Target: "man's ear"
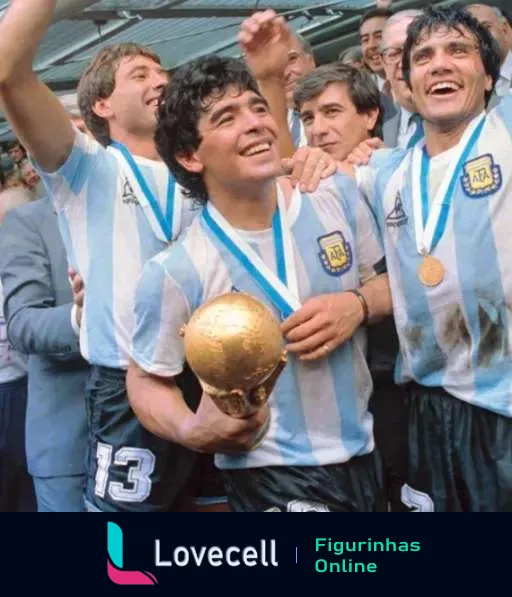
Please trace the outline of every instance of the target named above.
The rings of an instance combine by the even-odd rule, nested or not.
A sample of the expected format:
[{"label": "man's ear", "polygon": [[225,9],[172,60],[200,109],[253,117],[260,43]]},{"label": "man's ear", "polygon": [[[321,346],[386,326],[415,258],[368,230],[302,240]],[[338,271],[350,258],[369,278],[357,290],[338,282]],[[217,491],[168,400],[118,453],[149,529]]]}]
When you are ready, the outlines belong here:
[{"label": "man's ear", "polygon": [[366,126],[366,127],[369,133],[374,130],[375,127],[379,116],[380,110],[379,108],[374,108],[370,110],[365,114]]},{"label": "man's ear", "polygon": [[192,173],[200,174],[203,170],[204,166],[197,153],[198,152],[194,152],[186,155],[184,154],[177,154],[175,157],[177,162],[186,170]]},{"label": "man's ear", "polygon": [[486,75],[485,80],[485,89],[488,93],[489,92],[493,89],[493,81],[491,75]]},{"label": "man's ear", "polygon": [[93,104],[92,109],[93,113],[99,117],[103,119],[107,119],[112,116],[112,111],[109,99],[99,99]]}]

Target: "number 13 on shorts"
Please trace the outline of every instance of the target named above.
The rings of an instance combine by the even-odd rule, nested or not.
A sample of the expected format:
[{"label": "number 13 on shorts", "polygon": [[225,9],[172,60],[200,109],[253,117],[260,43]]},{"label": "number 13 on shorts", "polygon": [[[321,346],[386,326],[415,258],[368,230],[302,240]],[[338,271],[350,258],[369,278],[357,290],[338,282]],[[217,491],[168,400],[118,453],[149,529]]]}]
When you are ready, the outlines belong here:
[{"label": "number 13 on shorts", "polygon": [[[98,441],[96,453],[97,469],[95,480],[95,493],[99,498],[104,498],[107,491],[112,499],[119,502],[144,502],[150,495],[152,486],[151,477],[155,467],[155,456],[150,450],[125,446],[119,449],[115,453],[112,446]],[[126,468],[126,483],[118,481],[109,481],[109,474],[112,465]]]}]

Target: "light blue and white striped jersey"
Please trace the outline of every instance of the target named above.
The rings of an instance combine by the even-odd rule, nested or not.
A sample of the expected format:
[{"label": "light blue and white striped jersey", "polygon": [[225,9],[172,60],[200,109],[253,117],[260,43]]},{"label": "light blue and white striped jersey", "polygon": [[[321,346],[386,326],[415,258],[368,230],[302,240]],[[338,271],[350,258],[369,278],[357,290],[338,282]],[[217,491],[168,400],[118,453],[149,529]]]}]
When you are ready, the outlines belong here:
[{"label": "light blue and white striped jersey", "polygon": [[[219,468],[241,468],[274,465],[321,465],[345,462],[354,456],[368,453],[374,448],[372,415],[366,410],[373,383],[365,358],[366,332],[361,328],[352,339],[325,358],[312,362],[301,362],[291,354],[270,398],[271,424],[267,436],[255,450],[238,456],[217,455],[216,461]],[[183,370],[184,346],[178,332],[198,307],[217,296],[235,290],[249,294],[264,302],[279,319],[277,310],[246,271],[213,234],[202,216],[196,219],[174,246],[152,260],[145,268],[136,296],[136,326],[132,357],[144,370],[163,377],[175,376]],[[300,299],[303,304],[309,297],[356,288],[383,268],[383,253],[374,218],[352,180],[342,175],[337,175],[322,182],[317,191],[311,195],[294,193],[287,214],[290,225]],[[238,231],[271,270],[277,272],[272,229],[257,232]]]},{"label": "light blue and white striped jersey", "polygon": [[288,124],[293,143],[295,150],[308,145],[307,139],[302,121],[299,112],[292,109],[289,109],[287,114]]},{"label": "light blue and white striped jersey", "polygon": [[388,164],[393,163],[402,159],[405,153],[406,149],[402,148],[385,148],[376,150],[372,153],[369,164],[365,166],[355,167],[355,178],[358,188],[370,204],[374,212],[376,208],[374,204],[376,197],[373,189],[377,175],[380,169],[388,166]]},{"label": "light blue and white striped jersey", "polygon": [[395,374],[398,384],[413,380],[424,386],[441,386],[452,395],[467,402],[506,416],[512,415],[512,97],[508,95],[495,109],[489,112],[479,140],[468,157],[456,185],[445,232],[431,254],[444,264],[446,276],[437,287],[425,287],[416,274],[422,258],[418,253],[415,240],[412,198],[412,151],[394,151],[382,162],[375,176],[371,199],[382,231],[393,299],[394,312],[401,350]]},{"label": "light blue and white striped jersey", "polygon": [[[81,274],[85,285],[85,298],[80,337],[81,351],[85,359],[92,364],[118,368],[127,368],[134,323],[134,298],[137,281],[146,262],[166,247],[167,243],[157,237],[148,220],[146,209],[141,206],[133,189],[114,155],[89,136],[77,131],[73,150],[64,165],[55,173],[51,174],[38,170],[58,212],[59,224],[70,264]],[[136,161],[152,192],[158,198],[162,211],[166,213],[168,170],[163,163],[137,157]],[[193,217],[192,202],[186,199],[182,203],[182,227],[188,226]],[[175,195],[183,191],[175,183]]]}]

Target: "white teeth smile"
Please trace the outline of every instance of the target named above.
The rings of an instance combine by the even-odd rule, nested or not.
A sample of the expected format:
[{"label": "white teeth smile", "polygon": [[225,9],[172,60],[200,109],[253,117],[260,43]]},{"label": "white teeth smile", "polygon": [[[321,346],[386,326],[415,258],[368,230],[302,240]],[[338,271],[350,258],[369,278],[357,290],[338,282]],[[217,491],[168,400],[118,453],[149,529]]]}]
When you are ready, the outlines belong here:
[{"label": "white teeth smile", "polygon": [[267,142],[263,143],[261,143],[252,147],[246,151],[242,152],[244,156],[251,156],[266,151],[270,149],[270,144]]},{"label": "white teeth smile", "polygon": [[449,82],[443,82],[435,84],[430,88],[430,93],[435,93],[441,91],[441,92],[452,91],[457,91],[458,87],[456,84]]}]

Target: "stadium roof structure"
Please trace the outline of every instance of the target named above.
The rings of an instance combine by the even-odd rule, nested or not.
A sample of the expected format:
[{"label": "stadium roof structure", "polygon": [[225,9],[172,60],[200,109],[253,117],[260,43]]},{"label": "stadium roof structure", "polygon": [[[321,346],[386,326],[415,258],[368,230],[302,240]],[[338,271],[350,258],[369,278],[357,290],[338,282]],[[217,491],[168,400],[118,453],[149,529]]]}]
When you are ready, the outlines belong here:
[{"label": "stadium roof structure", "polygon": [[[240,52],[236,38],[242,20],[255,11],[270,7],[284,15],[293,29],[303,35],[313,47],[318,65],[335,59],[343,48],[359,44],[358,31],[359,19],[364,12],[375,5],[375,0],[272,0],[264,3],[258,0],[124,0],[59,0],[54,20],[38,52],[35,67],[41,78],[67,102],[71,101],[82,71],[99,49],[107,45],[129,41],[143,44],[155,50],[161,57],[165,68],[173,69],[195,57],[211,53],[236,57]],[[425,2],[420,0],[393,0],[393,10],[425,7]],[[0,115],[0,141],[10,138],[9,127]],[[0,18],[10,2],[0,2]],[[434,4],[451,4],[453,0],[434,0]],[[496,0],[495,4],[503,6],[510,0]]]}]

